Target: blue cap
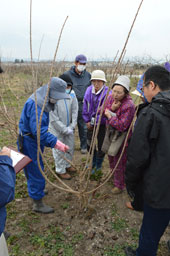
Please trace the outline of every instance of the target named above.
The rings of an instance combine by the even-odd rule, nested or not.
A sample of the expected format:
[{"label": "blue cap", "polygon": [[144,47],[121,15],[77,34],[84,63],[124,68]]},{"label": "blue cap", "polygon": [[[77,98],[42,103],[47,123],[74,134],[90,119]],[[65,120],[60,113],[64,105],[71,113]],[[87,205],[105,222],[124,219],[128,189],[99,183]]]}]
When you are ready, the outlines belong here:
[{"label": "blue cap", "polygon": [[87,60],[86,56],[85,56],[82,54],[78,55],[77,55],[75,59],[75,62],[78,62],[83,64],[87,63]]},{"label": "blue cap", "polygon": [[170,72],[170,63],[169,62],[165,62],[164,66],[166,70]]},{"label": "blue cap", "polygon": [[52,77],[50,83],[49,98],[56,99],[56,100],[61,99],[65,99],[69,98],[69,97],[65,90],[66,90],[67,85],[65,81],[57,77]]}]

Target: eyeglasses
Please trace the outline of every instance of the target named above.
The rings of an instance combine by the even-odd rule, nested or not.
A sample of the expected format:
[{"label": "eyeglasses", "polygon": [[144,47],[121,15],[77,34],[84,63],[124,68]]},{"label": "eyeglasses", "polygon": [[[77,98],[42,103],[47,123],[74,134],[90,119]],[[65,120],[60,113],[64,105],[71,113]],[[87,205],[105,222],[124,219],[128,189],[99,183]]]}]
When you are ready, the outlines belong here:
[{"label": "eyeglasses", "polygon": [[146,86],[151,82],[149,81],[145,82],[147,83],[143,83],[143,87],[142,87],[141,91],[144,92],[144,87],[148,87]]},{"label": "eyeglasses", "polygon": [[146,87],[150,82],[151,81],[148,81],[142,85],[144,86],[142,87]]}]

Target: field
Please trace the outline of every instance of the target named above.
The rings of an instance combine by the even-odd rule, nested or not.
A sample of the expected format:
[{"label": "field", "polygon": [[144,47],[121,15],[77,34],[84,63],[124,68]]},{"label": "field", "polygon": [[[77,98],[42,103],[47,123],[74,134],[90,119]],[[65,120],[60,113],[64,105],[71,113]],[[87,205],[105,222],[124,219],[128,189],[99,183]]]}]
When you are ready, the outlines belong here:
[{"label": "field", "polygon": [[[16,187],[15,200],[7,206],[7,210],[8,216],[6,226],[6,230],[12,234],[8,240],[8,245],[10,256],[22,256],[26,255],[33,256],[102,256],[124,256],[124,246],[131,245],[135,248],[137,247],[139,230],[143,214],[130,210],[125,207],[125,202],[129,199],[126,191],[118,195],[112,195],[111,190],[113,184],[111,179],[95,193],[88,207],[83,210],[80,206],[80,199],[71,193],[67,193],[60,190],[47,183],[48,194],[43,200],[55,209],[55,213],[46,215],[31,212],[32,204],[27,192],[26,179],[22,170],[17,176]],[[16,147],[16,140],[18,131],[17,127],[20,114],[25,101],[30,96],[33,85],[31,71],[29,67],[14,66],[6,68],[7,72],[0,77],[1,98],[0,131],[0,146],[6,145]],[[79,186],[79,176],[81,171],[81,167],[85,165],[86,155],[81,155],[79,148],[79,138],[76,130],[74,163],[79,171],[73,176],[71,180],[66,181],[66,184],[75,189]],[[161,240],[158,253],[158,256],[168,256],[168,251],[166,245],[167,240],[170,238],[170,231],[169,227]],[[48,81],[48,68],[44,69],[39,68],[38,87]],[[54,171],[54,164],[51,149],[46,148],[44,155],[49,165]],[[90,181],[90,187],[96,187],[101,181],[103,177],[97,177]],[[107,156],[106,155],[102,170],[104,176],[109,171],[109,168]],[[60,65],[60,71],[56,66],[57,74],[64,71],[64,67]],[[137,79],[132,77],[132,88],[136,85]],[[58,184],[50,174],[49,176],[51,180]]]}]

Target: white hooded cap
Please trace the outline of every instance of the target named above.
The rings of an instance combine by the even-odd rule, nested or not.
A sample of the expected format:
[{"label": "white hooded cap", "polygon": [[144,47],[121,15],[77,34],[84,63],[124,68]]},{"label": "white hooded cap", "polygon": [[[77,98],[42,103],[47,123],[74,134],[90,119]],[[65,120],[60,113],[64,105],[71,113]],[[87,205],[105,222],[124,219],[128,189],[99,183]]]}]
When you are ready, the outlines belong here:
[{"label": "white hooded cap", "polygon": [[105,73],[101,70],[94,70],[91,75],[91,81],[94,80],[101,80],[99,81],[108,82],[106,80]]},{"label": "white hooded cap", "polygon": [[122,75],[118,77],[116,81],[115,81],[113,85],[117,85],[115,84],[120,85],[127,89],[128,93],[129,91],[130,87],[129,89],[130,85],[130,80],[127,76],[123,75]]}]

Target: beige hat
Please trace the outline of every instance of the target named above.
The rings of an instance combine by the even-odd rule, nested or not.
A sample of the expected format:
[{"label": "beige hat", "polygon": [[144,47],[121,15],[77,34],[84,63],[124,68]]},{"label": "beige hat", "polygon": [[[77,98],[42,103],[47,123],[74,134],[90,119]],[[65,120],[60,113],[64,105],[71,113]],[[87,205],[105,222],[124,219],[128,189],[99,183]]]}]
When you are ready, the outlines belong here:
[{"label": "beige hat", "polygon": [[141,93],[137,90],[135,88],[135,90],[131,92],[133,94],[138,96],[143,97]]},{"label": "beige hat", "polygon": [[104,82],[107,82],[105,77],[105,73],[101,70],[95,70],[92,72],[91,79],[92,80],[100,80]]},{"label": "beige hat", "polygon": [[115,84],[120,85],[127,89],[127,91],[129,91],[130,81],[130,80],[127,76],[123,75],[122,75],[118,77],[116,81],[115,81],[113,85],[117,85]]}]

